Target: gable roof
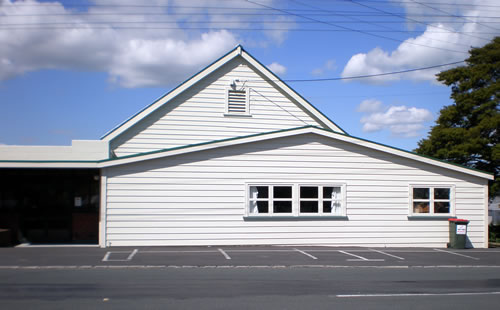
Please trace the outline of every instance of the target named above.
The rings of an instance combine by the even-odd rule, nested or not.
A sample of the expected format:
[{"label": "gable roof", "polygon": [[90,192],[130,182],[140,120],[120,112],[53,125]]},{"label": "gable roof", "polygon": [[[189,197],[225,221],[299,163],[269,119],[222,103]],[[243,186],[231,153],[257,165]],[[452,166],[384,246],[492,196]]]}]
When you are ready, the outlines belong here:
[{"label": "gable roof", "polygon": [[307,126],[262,133],[225,139],[164,149],[155,151],[96,161],[50,161],[0,160],[0,168],[11,167],[24,168],[22,167],[47,168],[103,168],[133,163],[143,161],[197,152],[229,146],[233,146],[279,138],[288,137],[305,134],[313,134],[357,145],[382,152],[435,166],[490,180],[494,180],[494,175],[490,173],[437,159],[417,154],[412,152],[341,133],[309,125]]},{"label": "gable roof", "polygon": [[116,127],[104,135],[100,140],[110,141],[117,137],[128,129],[140,122],[152,113],[209,75],[213,72],[226,64],[233,59],[240,56],[254,67],[260,73],[265,76],[267,81],[273,84],[279,89],[291,97],[302,107],[322,123],[326,125],[328,129],[338,132],[347,133],[290,87],[265,66],[244,50],[242,46],[238,46],[197,73],[163,96]]}]

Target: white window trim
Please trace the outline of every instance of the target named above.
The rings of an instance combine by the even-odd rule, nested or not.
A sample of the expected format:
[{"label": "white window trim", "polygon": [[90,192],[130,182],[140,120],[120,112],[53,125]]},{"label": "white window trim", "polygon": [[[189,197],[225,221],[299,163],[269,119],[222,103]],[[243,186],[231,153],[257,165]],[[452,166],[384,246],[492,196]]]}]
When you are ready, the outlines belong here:
[{"label": "white window trim", "polygon": [[[251,116],[250,109],[250,96],[251,88],[249,87],[244,87],[241,89],[237,89],[238,87],[235,88],[231,87],[226,87],[225,90],[225,111],[224,116],[238,116],[247,117]],[[234,113],[229,112],[229,91],[232,90],[241,90],[244,89],[245,91],[245,113]]]},{"label": "white window trim", "polygon": [[[334,182],[336,183],[300,183],[258,182],[252,182],[250,183],[245,183],[245,208],[244,217],[255,218],[291,217],[296,218],[346,218],[346,200],[347,196],[346,189],[346,183]],[[341,214],[323,213],[322,210],[322,199],[318,199],[319,203],[318,207],[320,212],[316,213],[300,213],[300,186],[309,186],[318,187],[322,190],[323,187],[341,187]],[[292,213],[272,213],[272,202],[273,200],[271,191],[273,186],[292,186]],[[269,201],[269,213],[250,213],[250,186],[269,186],[269,198],[263,200]]]},{"label": "white window trim", "polygon": [[[429,217],[433,218],[440,217],[454,217],[456,213],[455,204],[455,185],[451,184],[440,184],[418,183],[409,184],[408,190],[409,202],[409,216],[418,217]],[[417,213],[413,212],[413,188],[430,188],[429,199],[429,213]],[[434,188],[450,188],[450,200],[449,198],[450,206],[450,213],[434,213],[434,197]],[[447,200],[437,200],[438,201],[449,201]]]}]

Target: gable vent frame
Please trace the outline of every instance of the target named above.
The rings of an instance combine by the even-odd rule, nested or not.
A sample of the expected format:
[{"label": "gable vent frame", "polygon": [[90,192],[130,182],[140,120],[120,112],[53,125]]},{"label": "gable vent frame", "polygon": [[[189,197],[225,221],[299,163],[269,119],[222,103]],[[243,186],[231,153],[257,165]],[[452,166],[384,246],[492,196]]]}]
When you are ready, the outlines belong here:
[{"label": "gable vent frame", "polygon": [[225,94],[226,98],[225,99],[225,116],[251,116],[250,113],[249,96],[250,98],[250,88],[248,87],[239,88],[233,87],[227,87]]}]

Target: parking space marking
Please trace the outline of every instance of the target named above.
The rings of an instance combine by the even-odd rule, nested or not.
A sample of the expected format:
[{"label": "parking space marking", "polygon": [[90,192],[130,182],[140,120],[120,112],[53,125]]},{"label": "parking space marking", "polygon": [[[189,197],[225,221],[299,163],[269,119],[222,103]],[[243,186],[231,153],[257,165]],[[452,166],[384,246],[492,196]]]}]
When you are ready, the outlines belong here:
[{"label": "parking space marking", "polygon": [[105,255],[102,260],[103,262],[116,261],[123,261],[121,262],[131,261],[133,257],[137,254],[138,250],[139,249],[134,249],[127,257],[126,259],[110,259],[111,254],[114,253],[129,253],[129,251],[108,251]]},{"label": "parking space marking", "polygon": [[338,252],[355,257],[358,259],[347,259],[347,261],[384,261],[384,259],[370,259],[357,255],[344,251],[340,250]]},{"label": "parking space marking", "polygon": [[474,257],[459,253],[450,251],[448,251],[440,249],[434,249],[435,251],[451,254],[459,256],[468,258],[476,260],[481,260],[478,258]]},{"label": "parking space marking", "polygon": [[406,260],[403,258],[392,254],[386,253],[384,252],[379,250],[371,249],[372,251],[382,254],[395,258],[401,260]]},{"label": "parking space marking", "polygon": [[347,298],[370,297],[409,297],[432,296],[463,296],[486,295],[499,295],[500,293],[498,290],[493,292],[468,292],[446,293],[412,293],[390,294],[349,294],[335,295],[335,297],[342,298]]},{"label": "parking space marking", "polygon": [[141,251],[141,253],[217,253],[217,251],[213,250],[147,250],[145,251]]},{"label": "parking space marking", "polygon": [[223,249],[219,248],[218,247],[218,251],[228,260],[232,259],[231,258]]},{"label": "parking space marking", "polygon": [[108,251],[103,258],[102,261],[108,261],[109,257],[111,253],[111,252]]},{"label": "parking space marking", "polygon": [[133,260],[131,259],[137,254],[138,250],[139,249],[134,249],[132,253],[127,257],[127,261]]},{"label": "parking space marking", "polygon": [[294,250],[311,258],[315,260],[318,258],[304,251],[300,250],[296,248],[294,248]]}]

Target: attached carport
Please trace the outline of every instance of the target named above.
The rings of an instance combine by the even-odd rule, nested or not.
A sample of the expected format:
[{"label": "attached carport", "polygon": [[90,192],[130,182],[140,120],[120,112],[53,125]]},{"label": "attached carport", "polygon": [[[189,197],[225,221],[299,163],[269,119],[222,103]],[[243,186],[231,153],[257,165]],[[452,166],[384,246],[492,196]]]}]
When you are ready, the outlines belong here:
[{"label": "attached carport", "polygon": [[100,192],[100,174],[99,169],[63,168],[0,168],[0,228],[9,230],[11,243],[98,243]]}]

